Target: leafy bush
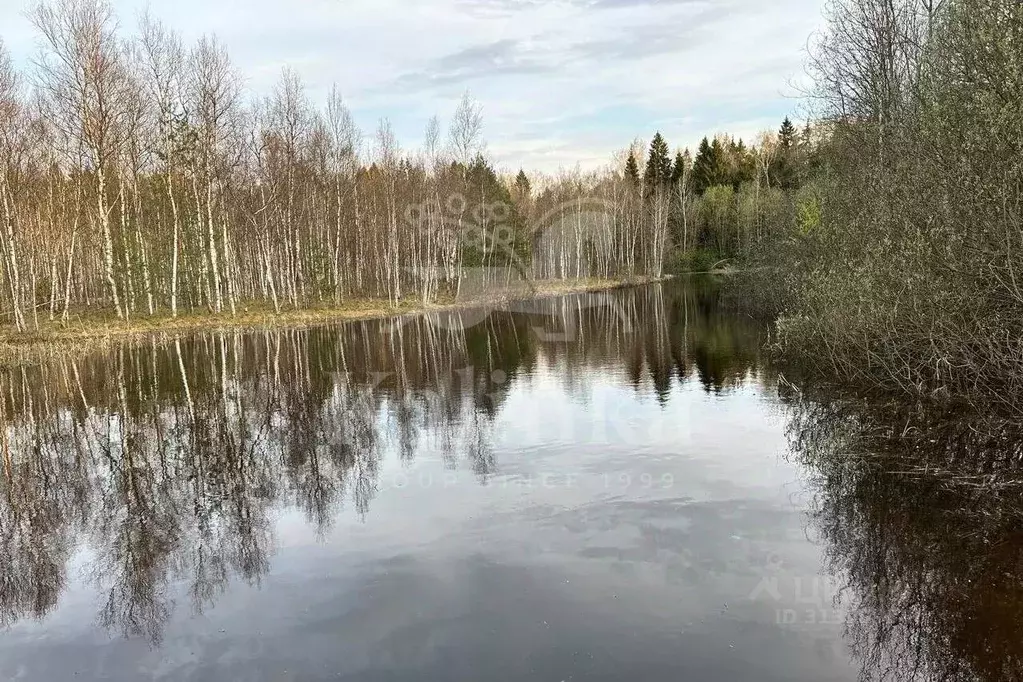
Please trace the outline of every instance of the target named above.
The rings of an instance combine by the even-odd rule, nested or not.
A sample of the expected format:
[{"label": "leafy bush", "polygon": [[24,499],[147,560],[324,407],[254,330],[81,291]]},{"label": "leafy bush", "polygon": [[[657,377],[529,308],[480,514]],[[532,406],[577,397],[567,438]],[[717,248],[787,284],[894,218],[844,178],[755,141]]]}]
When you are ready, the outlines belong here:
[{"label": "leafy bush", "polygon": [[687,251],[676,250],[669,255],[666,271],[671,274],[701,273],[708,272],[723,259],[716,251],[701,248]]},{"label": "leafy bush", "polygon": [[[1023,5],[992,0],[953,0],[933,6],[907,0],[832,0],[831,25],[813,60],[821,85],[817,100],[831,131],[819,154],[823,162],[812,187],[805,187],[795,196],[794,228],[785,239],[770,246],[774,274],[792,294],[778,329],[784,349],[843,379],[875,389],[916,395],[951,396],[1023,410],[1023,67],[1023,53],[1018,47]],[[870,63],[891,69],[880,76],[860,65]],[[892,4],[898,11],[878,11]]]}]

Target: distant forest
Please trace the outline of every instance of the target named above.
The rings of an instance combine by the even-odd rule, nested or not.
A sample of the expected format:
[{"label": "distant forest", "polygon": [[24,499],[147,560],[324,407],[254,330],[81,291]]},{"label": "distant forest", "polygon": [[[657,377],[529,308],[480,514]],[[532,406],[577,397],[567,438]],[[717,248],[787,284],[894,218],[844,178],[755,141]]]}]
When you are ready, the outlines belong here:
[{"label": "distant forest", "polygon": [[[670,244],[667,267],[672,271],[702,271],[727,262],[747,260],[769,238],[776,238],[797,221],[799,212],[812,197],[803,197],[798,192],[817,170],[818,130],[808,124],[799,132],[790,119],[786,117],[777,133],[763,132],[752,146],[727,134],[702,139],[695,156],[687,149],[671,153],[669,145],[660,132],[655,134],[644,157],[635,144],[629,152],[624,165],[624,177],[650,205],[648,213],[652,221],[662,220],[661,211],[666,212]],[[666,206],[658,206],[659,199],[665,199]]]},{"label": "distant forest", "polygon": [[0,233],[4,310],[17,330],[37,328],[40,320],[67,320],[75,313],[105,311],[123,318],[196,312],[234,312],[241,306],[293,307],[343,305],[352,298],[431,301],[457,292],[464,266],[493,266],[544,279],[658,277],[669,269],[704,269],[743,253],[792,217],[789,194],[802,183],[813,131],[798,132],[787,120],[778,135],[764,135],[753,147],[725,136],[704,141],[696,155],[673,153],[658,133],[645,156],[638,148],[602,172],[502,177],[485,156],[481,108],[466,95],[445,132],[437,118],[428,123],[420,149],[401,149],[386,119],[370,136],[359,130],[336,87],[321,108],[311,103],[297,74],[286,69],[271,94],[251,100],[223,47],[211,36],[189,46],[160,21],[146,16],[130,39],[123,36],[106,0],[55,0],[40,5],[30,14],[44,47],[27,73],[17,73],[0,42]]}]

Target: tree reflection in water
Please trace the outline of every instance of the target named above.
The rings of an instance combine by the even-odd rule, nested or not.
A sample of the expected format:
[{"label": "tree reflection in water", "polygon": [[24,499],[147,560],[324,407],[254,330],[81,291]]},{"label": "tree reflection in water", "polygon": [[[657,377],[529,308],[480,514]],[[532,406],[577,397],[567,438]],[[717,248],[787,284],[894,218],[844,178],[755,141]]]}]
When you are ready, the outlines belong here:
[{"label": "tree reflection in water", "polygon": [[[772,393],[779,382],[760,356],[767,329],[748,316],[728,311],[717,287],[672,286],[617,291],[610,302],[574,296],[535,302],[527,310],[496,312],[474,327],[459,329],[457,315],[413,317],[398,325],[371,321],[309,330],[215,334],[137,342],[92,355],[0,372],[2,470],[0,496],[0,627],[49,614],[69,587],[69,567],[84,561],[89,582],[102,594],[98,619],[107,629],[158,643],[168,619],[182,607],[201,614],[234,582],[256,585],[267,575],[276,546],[275,519],[281,510],[298,510],[324,536],[342,511],[369,516],[385,457],[410,463],[425,453],[440,455],[451,469],[466,467],[483,481],[499,470],[493,429],[515,387],[543,371],[572,396],[586,397],[597,379],[625,383],[662,401],[683,381],[716,395],[753,382]],[[864,680],[1022,680],[1023,488],[1018,474],[1023,430],[1016,421],[896,404],[880,404],[780,384],[793,456],[810,472],[813,497],[808,519],[825,546],[830,571],[841,585],[848,641],[861,663]]]},{"label": "tree reflection in water", "polygon": [[963,413],[955,409],[873,403],[860,400],[791,395],[789,431],[793,454],[812,472],[815,496],[810,521],[825,541],[830,569],[839,579],[848,611],[847,638],[862,665],[862,679],[955,682],[970,680],[1023,680],[1023,478],[1019,469],[1023,446],[1023,429],[1017,421]]},{"label": "tree reflection in water", "polygon": [[0,502],[0,626],[49,614],[67,588],[69,564],[80,551],[87,563],[87,576],[104,597],[99,619],[104,627],[156,643],[177,605],[175,583],[185,582],[192,612],[199,613],[214,603],[232,580],[256,585],[267,574],[275,547],[274,513],[298,508],[322,535],[345,506],[365,517],[378,488],[381,459],[392,455],[410,463],[424,449],[442,453],[449,467],[468,466],[483,481],[497,469],[491,429],[511,389],[540,366],[556,367],[567,391],[582,394],[601,369],[624,367],[636,391],[650,387],[664,401],[674,383],[698,378],[708,392],[721,392],[753,376],[773,381],[758,360],[765,329],[751,321],[718,314],[716,288],[671,286],[624,290],[607,297],[572,296],[533,302],[518,312],[499,311],[467,329],[459,328],[458,313],[412,317],[399,324],[368,322],[304,330],[211,334],[137,342],[85,357],[69,358],[0,372],[3,470]]}]

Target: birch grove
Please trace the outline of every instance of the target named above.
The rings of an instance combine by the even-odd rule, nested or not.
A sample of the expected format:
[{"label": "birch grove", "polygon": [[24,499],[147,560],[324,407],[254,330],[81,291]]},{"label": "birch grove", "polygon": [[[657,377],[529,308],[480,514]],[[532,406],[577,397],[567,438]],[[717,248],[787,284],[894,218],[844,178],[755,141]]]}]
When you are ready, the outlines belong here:
[{"label": "birch grove", "polygon": [[612,277],[660,274],[665,250],[663,224],[645,220],[621,173],[606,172],[598,183],[550,183],[539,198],[520,191],[496,172],[486,156],[481,108],[466,95],[446,132],[437,118],[428,124],[422,149],[402,149],[387,120],[371,136],[359,131],[336,86],[322,106],[311,100],[298,74],[286,69],[270,93],[258,98],[247,92],[226,50],[212,35],[188,47],[172,30],[147,15],[129,36],[105,0],[57,0],[39,5],[29,14],[40,36],[40,54],[18,73],[0,42],[0,235],[4,284],[2,309],[12,326],[25,331],[45,321],[98,312],[123,318],[200,313],[234,314],[250,306],[275,309],[343,305],[352,298],[426,302],[460,294],[465,267],[481,268],[485,285],[495,285],[515,271],[526,277]]}]

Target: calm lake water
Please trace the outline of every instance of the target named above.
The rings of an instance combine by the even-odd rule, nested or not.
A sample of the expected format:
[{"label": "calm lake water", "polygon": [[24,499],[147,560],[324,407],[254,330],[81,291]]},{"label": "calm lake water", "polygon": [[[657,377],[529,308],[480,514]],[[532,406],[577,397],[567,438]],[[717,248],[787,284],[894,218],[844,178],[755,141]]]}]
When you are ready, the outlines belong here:
[{"label": "calm lake water", "polygon": [[[892,423],[912,421],[885,409],[872,415],[805,395],[765,363],[766,326],[726,305],[715,282],[695,280],[601,294],[556,298],[497,311],[479,311],[295,331],[205,335],[140,342],[85,357],[8,371],[0,377],[5,422],[0,507],[0,678],[22,680],[607,680],[838,681],[858,679],[1019,679],[1021,518],[1007,510],[1010,492],[981,497],[955,478],[911,473],[889,446]],[[978,446],[1006,453],[1006,442],[970,440],[969,432],[949,429],[925,440],[937,459]]]}]

